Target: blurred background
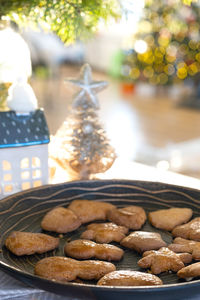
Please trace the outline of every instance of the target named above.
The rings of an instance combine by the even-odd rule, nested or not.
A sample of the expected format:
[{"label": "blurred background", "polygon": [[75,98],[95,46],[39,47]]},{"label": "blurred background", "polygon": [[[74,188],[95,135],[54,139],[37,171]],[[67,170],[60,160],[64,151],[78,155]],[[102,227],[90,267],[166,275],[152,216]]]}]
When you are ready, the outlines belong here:
[{"label": "blurred background", "polygon": [[[94,80],[107,80],[109,84],[108,88],[98,95],[100,106],[99,115],[118,156],[165,170],[170,170],[195,177],[200,179],[200,0],[187,5],[180,0],[141,0],[139,1],[129,1],[126,10],[126,14],[117,22],[110,22],[106,26],[103,22],[99,22],[96,32],[86,40],[77,39],[72,43],[65,44],[56,33],[39,27],[35,30],[28,26],[20,30],[16,23],[12,21],[12,29],[18,32],[28,45],[31,54],[32,74],[29,81],[37,97],[40,107],[44,108],[51,135],[54,135],[69,113],[74,90],[63,80],[68,77],[78,77],[81,66],[86,62],[92,66]],[[9,41],[9,33],[3,36],[0,31],[0,58],[2,54],[2,45]],[[10,46],[12,59],[14,59],[17,48]]]}]

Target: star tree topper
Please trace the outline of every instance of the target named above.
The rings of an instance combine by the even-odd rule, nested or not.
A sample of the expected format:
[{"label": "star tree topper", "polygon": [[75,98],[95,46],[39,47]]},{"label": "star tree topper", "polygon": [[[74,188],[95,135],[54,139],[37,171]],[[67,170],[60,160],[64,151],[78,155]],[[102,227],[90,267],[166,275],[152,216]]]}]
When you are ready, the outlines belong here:
[{"label": "star tree topper", "polygon": [[95,109],[99,109],[99,103],[97,98],[95,95],[106,87],[107,87],[108,83],[105,81],[93,81],[92,78],[92,73],[91,68],[89,64],[84,64],[82,68],[81,67],[80,75],[78,79],[74,79],[70,78],[66,79],[65,81],[70,83],[80,88],[79,92],[75,95],[74,99],[72,104],[73,108],[78,108],[82,107],[85,109],[91,107]]}]

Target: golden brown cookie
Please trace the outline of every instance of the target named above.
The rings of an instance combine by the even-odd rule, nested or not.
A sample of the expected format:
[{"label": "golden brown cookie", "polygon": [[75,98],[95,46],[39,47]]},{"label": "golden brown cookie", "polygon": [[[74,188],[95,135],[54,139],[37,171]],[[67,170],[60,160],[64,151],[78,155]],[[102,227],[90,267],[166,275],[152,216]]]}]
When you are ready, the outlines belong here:
[{"label": "golden brown cookie", "polygon": [[187,278],[200,277],[200,262],[196,262],[198,263],[195,263],[185,267],[178,271],[177,275],[179,276],[177,277],[183,278]]},{"label": "golden brown cookie", "polygon": [[183,225],[178,226],[173,229],[172,234],[173,236],[180,237],[187,239],[198,241],[200,241],[200,217],[196,217],[198,218],[195,218],[189,222]]},{"label": "golden brown cookie", "polygon": [[124,226],[130,229],[137,230],[141,228],[145,222],[146,220],[146,214],[143,208],[138,206],[126,206],[128,207],[120,208],[115,208],[111,210],[108,211],[107,218],[108,220],[117,224],[118,225]]},{"label": "golden brown cookie", "polygon": [[88,259],[93,257],[99,259],[111,261],[113,260],[117,261],[121,259],[124,253],[125,252],[121,249],[115,246],[107,244],[98,244],[89,240],[75,240],[65,244],[64,248],[65,254],[71,257],[78,259]]},{"label": "golden brown cookie", "polygon": [[159,233],[151,232],[140,231],[137,231],[133,232],[123,239],[120,243],[124,247],[132,249],[140,253],[149,250],[156,250],[166,246],[166,244],[162,239],[161,235]]},{"label": "golden brown cookie", "polygon": [[9,234],[5,241],[5,246],[13,253],[18,256],[27,255],[31,255],[35,253],[36,253],[40,254],[54,249],[58,247],[59,243],[59,239],[53,237],[46,234],[38,233],[26,232],[14,231]]},{"label": "golden brown cookie", "polygon": [[200,242],[189,240],[184,239],[180,237],[176,237],[178,238],[175,238],[172,244],[168,245],[168,248],[173,251],[177,253],[187,252],[192,254],[193,259],[198,260],[200,260]]},{"label": "golden brown cookie", "polygon": [[76,280],[77,277],[82,279],[89,280],[93,279],[97,280],[106,274],[117,269],[112,263],[100,261],[94,261],[90,260],[86,261],[78,261],[70,258],[55,256],[53,257],[48,257],[41,260],[37,262],[35,266],[34,273],[39,276],[47,279],[59,281],[64,282]]},{"label": "golden brown cookie", "polygon": [[108,210],[115,208],[115,206],[109,203],[97,201],[85,200],[75,200],[71,202],[71,204],[67,207],[70,209],[81,219],[82,224],[85,223],[97,220],[106,220],[106,217]]},{"label": "golden brown cookie", "polygon": [[59,233],[65,233],[73,231],[77,229],[81,225],[81,221],[72,210],[62,207],[55,207],[55,208],[51,210],[46,214],[42,220],[41,225],[42,229]]},{"label": "golden brown cookie", "polygon": [[143,253],[143,258],[138,261],[138,263],[139,267],[144,268],[150,268],[151,272],[154,274],[159,274],[163,272],[169,271],[173,271],[176,272],[182,268],[184,267],[184,263],[189,263],[193,260],[191,254],[187,253],[181,253],[177,254],[165,247],[163,247],[157,251],[151,250],[152,251],[147,251]]},{"label": "golden brown cookie", "polygon": [[109,243],[113,241],[118,242],[119,242],[126,236],[124,235],[128,233],[128,228],[127,228],[123,226],[119,226],[113,223],[92,223],[94,224],[90,224],[87,226],[87,230],[85,231],[81,234],[81,238],[84,239],[93,240],[99,243]]},{"label": "golden brown cookie", "polygon": [[79,273],[78,277],[82,278],[80,279],[90,280],[94,279],[97,280],[106,274],[116,270],[116,269],[115,265],[109,262],[100,261],[96,260],[85,260],[79,262]]},{"label": "golden brown cookie", "polygon": [[192,216],[192,210],[188,208],[170,208],[168,209],[164,209],[151,212],[148,215],[149,222],[155,227],[161,229],[169,231],[173,230],[174,227],[181,224],[188,222]]},{"label": "golden brown cookie", "polygon": [[117,271],[114,271],[105,275],[98,281],[97,285],[108,286],[144,286],[161,285],[163,284],[162,280],[158,277],[154,275],[147,273],[129,270],[121,270]]}]

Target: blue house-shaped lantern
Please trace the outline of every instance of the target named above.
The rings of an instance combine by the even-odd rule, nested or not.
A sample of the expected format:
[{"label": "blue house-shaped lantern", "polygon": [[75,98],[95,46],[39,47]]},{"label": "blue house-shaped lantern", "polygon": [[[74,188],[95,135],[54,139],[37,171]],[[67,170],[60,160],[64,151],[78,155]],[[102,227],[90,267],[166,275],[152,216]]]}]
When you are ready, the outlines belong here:
[{"label": "blue house-shaped lantern", "polygon": [[26,114],[19,114],[14,111],[10,111],[0,112],[0,197],[2,197],[25,189],[42,185],[48,183],[48,144],[50,140],[48,127],[45,118],[44,113],[42,109],[37,109]]}]

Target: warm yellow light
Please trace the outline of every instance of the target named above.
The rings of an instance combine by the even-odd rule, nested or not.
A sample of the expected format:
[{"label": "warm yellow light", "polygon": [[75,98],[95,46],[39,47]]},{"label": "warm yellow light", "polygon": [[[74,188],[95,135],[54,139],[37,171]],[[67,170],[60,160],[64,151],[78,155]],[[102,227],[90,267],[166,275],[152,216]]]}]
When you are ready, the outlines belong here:
[{"label": "warm yellow light", "polygon": [[149,34],[150,35],[147,35],[144,39],[144,41],[149,45],[147,46],[152,47],[154,45],[155,41],[153,36]]},{"label": "warm yellow light", "polygon": [[143,40],[137,40],[134,45],[134,48],[136,52],[142,54],[146,52],[148,47],[147,48],[147,43]]},{"label": "warm yellow light", "polygon": [[156,59],[159,58],[161,58],[162,60],[163,56],[163,52],[162,54],[160,50],[161,46],[158,50],[158,48],[155,49],[154,53],[156,57]]},{"label": "warm yellow light", "polygon": [[159,61],[154,62],[157,64],[155,64],[154,68],[157,73],[159,73],[163,72],[165,65],[162,63],[157,63]]},{"label": "warm yellow light", "polygon": [[149,33],[153,32],[152,31],[152,25],[150,21],[144,20],[140,22],[139,21],[138,28],[138,32]]},{"label": "warm yellow light", "polygon": [[182,44],[181,46],[180,44],[179,50],[177,51],[179,51],[183,54],[187,54],[188,50],[188,46],[186,44]]},{"label": "warm yellow light", "polygon": [[192,40],[189,41],[189,46],[192,50],[196,50],[198,45],[196,41]]},{"label": "warm yellow light", "polygon": [[154,75],[154,71],[152,67],[148,66],[144,69],[144,71],[143,72],[145,77],[150,78]]},{"label": "warm yellow light", "polygon": [[130,72],[130,74],[129,74],[132,79],[137,79],[140,75],[140,70],[137,68],[132,68]]},{"label": "warm yellow light", "polygon": [[170,42],[169,38],[160,36],[158,39],[158,42],[161,47],[165,47],[168,46],[169,42]]},{"label": "warm yellow light", "polygon": [[176,56],[168,55],[166,55],[166,60],[169,62],[174,62],[176,60]]},{"label": "warm yellow light", "polygon": [[187,76],[187,69],[184,67],[180,68],[179,68],[177,72],[177,74],[178,78],[183,79],[185,79]]},{"label": "warm yellow light", "polygon": [[169,45],[166,50],[167,54],[167,55],[171,56],[175,56],[176,57],[178,49],[177,48],[175,45]]},{"label": "warm yellow light", "polygon": [[186,68],[187,66],[185,62],[181,61],[182,62],[178,63],[177,67],[178,69],[181,68]]},{"label": "warm yellow light", "polygon": [[198,62],[200,62],[200,51],[198,54],[197,53],[195,57]]},{"label": "warm yellow light", "polygon": [[198,72],[198,68],[196,63],[192,63],[188,68],[188,73],[192,76],[193,76]]},{"label": "warm yellow light", "polygon": [[164,68],[164,72],[169,75],[172,75],[175,71],[175,69],[173,65],[171,64],[167,64]]}]

